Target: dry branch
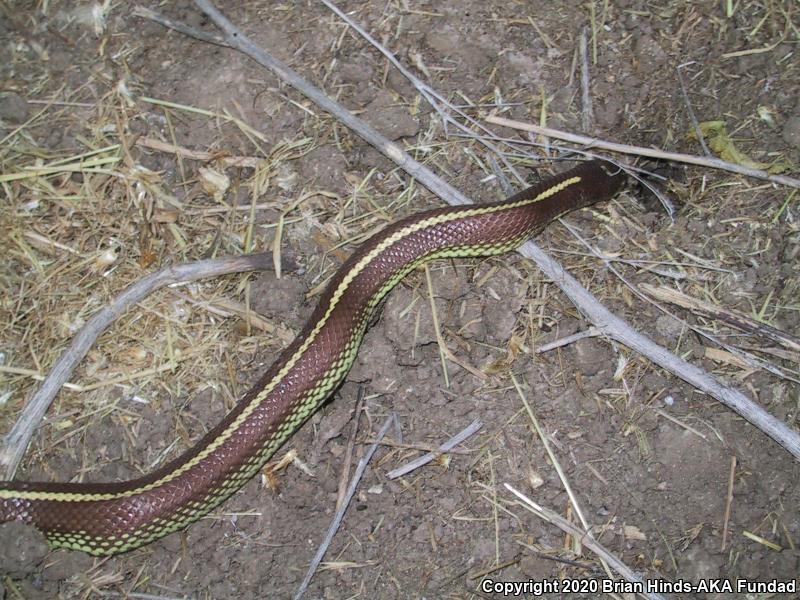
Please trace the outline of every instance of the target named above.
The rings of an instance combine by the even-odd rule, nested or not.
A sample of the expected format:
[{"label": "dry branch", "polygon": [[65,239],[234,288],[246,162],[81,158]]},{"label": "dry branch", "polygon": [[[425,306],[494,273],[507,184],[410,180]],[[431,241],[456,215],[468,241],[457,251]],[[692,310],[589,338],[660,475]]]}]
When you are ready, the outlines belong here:
[{"label": "dry branch", "polygon": [[580,145],[585,148],[595,148],[620,153],[636,155],[724,170],[738,174],[765,180],[778,184],[796,188],[800,188],[800,180],[792,177],[772,174],[765,170],[746,167],[720,159],[665,151],[645,147],[635,146],[611,142],[528,123],[495,116],[487,116],[486,121],[490,123],[524,131],[530,132]]}]

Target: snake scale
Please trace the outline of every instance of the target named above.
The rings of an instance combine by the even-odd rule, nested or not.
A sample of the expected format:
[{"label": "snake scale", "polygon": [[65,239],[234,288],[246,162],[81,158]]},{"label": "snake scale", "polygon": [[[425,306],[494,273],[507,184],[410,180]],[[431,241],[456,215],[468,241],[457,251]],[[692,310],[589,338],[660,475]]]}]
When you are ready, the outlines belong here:
[{"label": "snake scale", "polygon": [[33,524],[45,534],[51,546],[79,550],[96,555],[110,555],[131,550],[189,525],[220,504],[253,477],[284,442],[338,387],[351,367],[372,316],[385,294],[411,271],[433,258],[488,256],[512,251],[554,219],[568,212],[613,197],[625,178],[597,161],[582,164],[500,202],[429,210],[395,222],[365,242],[336,272],[303,330],[226,416],[197,443],[172,462],[143,477],[125,482],[87,483],[0,482],[0,522],[17,520]]}]

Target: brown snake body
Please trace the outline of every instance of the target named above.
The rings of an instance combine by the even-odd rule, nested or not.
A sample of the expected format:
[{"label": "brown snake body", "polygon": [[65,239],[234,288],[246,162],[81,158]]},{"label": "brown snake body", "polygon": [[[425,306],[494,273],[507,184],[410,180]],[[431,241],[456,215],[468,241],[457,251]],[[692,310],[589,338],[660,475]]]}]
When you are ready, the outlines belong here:
[{"label": "brown snake body", "polygon": [[31,523],[44,532],[52,546],[72,548],[99,555],[128,551],[184,527],[217,506],[253,476],[295,430],[336,389],[350,369],[369,322],[380,301],[403,277],[423,262],[439,257],[485,256],[511,251],[554,219],[570,211],[612,197],[623,183],[623,175],[612,175],[599,162],[588,162],[498,203],[430,210],[398,221],[369,239],[345,262],[332,279],[304,329],[223,420],[181,456],[147,476],[125,482],[92,484],[0,482],[0,522],[18,520]]}]

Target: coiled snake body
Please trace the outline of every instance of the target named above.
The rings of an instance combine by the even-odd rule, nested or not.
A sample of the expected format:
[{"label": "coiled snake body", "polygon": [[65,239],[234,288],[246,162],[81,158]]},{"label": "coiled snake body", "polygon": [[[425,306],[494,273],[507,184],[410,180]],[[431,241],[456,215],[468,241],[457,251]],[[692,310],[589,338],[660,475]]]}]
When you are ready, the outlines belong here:
[{"label": "coiled snake body", "polygon": [[0,522],[15,520],[31,523],[44,532],[52,546],[81,550],[98,556],[128,551],[180,529],[209,512],[254,476],[289,436],[309,417],[343,380],[352,365],[370,319],[382,298],[404,277],[423,262],[439,257],[487,256],[511,251],[554,219],[570,211],[614,196],[624,177],[610,174],[597,162],[588,162],[498,203],[431,210],[397,221],[367,241],[345,262],[329,284],[311,318],[297,338],[224,419],[182,456],[143,478],[118,483],[54,483],[0,482]]}]

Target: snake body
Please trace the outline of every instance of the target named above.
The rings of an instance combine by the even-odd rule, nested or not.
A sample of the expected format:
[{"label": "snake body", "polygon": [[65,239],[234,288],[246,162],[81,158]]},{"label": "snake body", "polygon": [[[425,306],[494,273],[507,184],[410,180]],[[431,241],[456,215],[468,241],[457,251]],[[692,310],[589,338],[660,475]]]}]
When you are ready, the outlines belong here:
[{"label": "snake body", "polygon": [[424,262],[439,257],[488,256],[512,251],[554,219],[570,211],[612,197],[622,184],[623,176],[610,174],[599,162],[588,162],[500,202],[430,210],[399,220],[368,240],[344,263],[332,279],[304,329],[223,420],[190,449],[165,466],[141,478],[119,483],[76,483],[0,482],[0,522],[18,520],[33,524],[45,534],[51,546],[74,549],[97,555],[109,555],[131,550],[180,529],[208,513],[253,477],[273,454],[343,381],[355,358],[369,322],[382,298],[407,274]]}]

